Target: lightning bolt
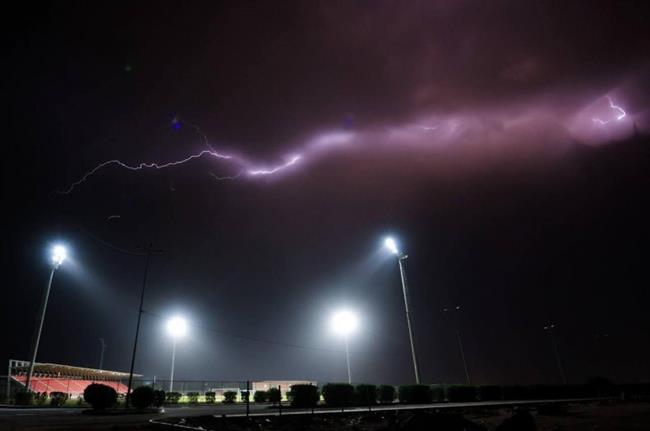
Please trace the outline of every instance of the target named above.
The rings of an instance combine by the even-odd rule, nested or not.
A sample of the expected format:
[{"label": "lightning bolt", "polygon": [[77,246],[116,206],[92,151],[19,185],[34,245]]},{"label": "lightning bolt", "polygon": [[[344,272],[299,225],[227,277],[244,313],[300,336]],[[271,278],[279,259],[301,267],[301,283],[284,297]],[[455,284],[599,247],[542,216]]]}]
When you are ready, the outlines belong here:
[{"label": "lightning bolt", "polygon": [[242,170],[237,173],[237,174],[229,176],[219,176],[214,173],[209,173],[209,175],[215,179],[217,181],[235,180],[241,177],[241,175],[246,171]]},{"label": "lightning bolt", "polygon": [[[610,108],[614,110],[619,111],[615,119],[619,121],[626,117],[626,111],[621,107],[615,104],[610,96],[605,96],[608,101]],[[603,126],[609,123],[614,120],[603,120],[599,118],[592,118],[592,121],[602,126]]]},{"label": "lightning bolt", "polygon": [[302,157],[299,155],[293,155],[287,162],[283,164],[270,169],[260,169],[248,170],[247,173],[252,176],[257,176],[270,175],[274,174],[291,166],[298,162]]},{"label": "lightning bolt", "polygon": [[87,172],[78,180],[74,182],[65,190],[59,191],[62,194],[69,194],[78,186],[86,181],[90,177],[103,168],[114,165],[133,171],[138,171],[146,169],[163,169],[183,164],[193,160],[208,156],[215,158],[229,160],[233,159],[233,156],[223,154],[210,150],[204,150],[197,153],[193,154],[183,159],[161,164],[155,162],[151,163],[141,163],[137,165],[129,165],[117,159],[107,161],[100,164],[91,170]]},{"label": "lightning bolt", "polygon": [[202,158],[212,158],[230,162],[238,166],[240,170],[236,175],[220,176],[214,173],[209,173],[216,181],[235,180],[245,175],[252,177],[262,177],[276,174],[293,166],[303,159],[306,155],[326,148],[350,142],[354,134],[347,132],[330,132],[320,134],[308,141],[299,154],[292,155],[285,162],[267,167],[260,167],[241,157],[225,154],[217,151],[211,146],[205,133],[196,125],[182,121],[175,117],[170,124],[178,131],[185,125],[193,129],[200,138],[202,143],[207,149],[192,154],[182,159],[163,163],[157,162],[146,162],[132,165],[116,159],[106,161],[96,166],[70,185],[67,189],[56,191],[61,194],[69,194],[99,171],[110,166],[115,166],[132,171],[140,171],[150,169],[160,170],[180,165]]}]

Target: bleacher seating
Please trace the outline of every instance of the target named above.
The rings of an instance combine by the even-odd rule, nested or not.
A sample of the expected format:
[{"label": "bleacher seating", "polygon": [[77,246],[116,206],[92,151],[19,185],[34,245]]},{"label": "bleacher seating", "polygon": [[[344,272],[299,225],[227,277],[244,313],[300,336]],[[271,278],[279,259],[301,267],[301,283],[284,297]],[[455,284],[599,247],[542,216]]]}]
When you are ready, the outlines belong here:
[{"label": "bleacher seating", "polygon": [[[127,386],[121,382],[117,381],[95,380],[97,381],[66,378],[38,377],[33,376],[30,384],[31,388],[34,392],[44,392],[48,393],[55,392],[62,392],[74,397],[82,395],[86,387],[93,383],[100,383],[114,388],[119,393],[126,394],[127,390]],[[26,375],[11,376],[15,380],[25,385],[27,377]]]}]

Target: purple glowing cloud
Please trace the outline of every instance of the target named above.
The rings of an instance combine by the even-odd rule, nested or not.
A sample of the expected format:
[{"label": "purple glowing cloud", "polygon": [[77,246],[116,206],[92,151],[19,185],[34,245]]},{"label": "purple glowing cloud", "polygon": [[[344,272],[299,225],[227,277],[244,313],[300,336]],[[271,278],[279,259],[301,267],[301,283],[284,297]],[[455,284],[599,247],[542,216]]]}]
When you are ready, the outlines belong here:
[{"label": "purple glowing cloud", "polygon": [[[609,125],[612,121],[621,122],[629,116],[623,107],[615,103],[609,95],[597,98],[589,105],[571,114],[569,108],[559,109],[554,105],[541,102],[515,106],[491,107],[483,110],[421,116],[417,122],[411,122],[380,128],[371,127],[354,131],[331,131],[318,133],[308,140],[284,162],[274,165],[261,166],[242,157],[216,152],[209,143],[206,135],[195,125],[174,118],[173,124],[185,124],[194,129],[208,149],[191,154],[181,159],[163,163],[155,162],[144,162],[132,165],[116,159],[103,162],[86,173],[60,193],[68,194],[102,169],[114,165],[131,171],[158,170],[179,166],[203,158],[213,158],[237,166],[239,170],[238,174],[227,176],[210,175],[217,180],[235,180],[246,176],[252,178],[277,175],[307,159],[317,159],[324,151],[341,149],[355,142],[361,150],[368,150],[372,142],[373,148],[397,148],[401,151],[415,144],[419,148],[429,148],[467,143],[479,143],[487,145],[512,141],[525,141],[535,134],[558,139],[569,136],[588,142],[602,142],[613,137],[611,133],[593,130],[593,123],[602,126]],[[604,98],[608,101],[605,111],[600,102]]]}]

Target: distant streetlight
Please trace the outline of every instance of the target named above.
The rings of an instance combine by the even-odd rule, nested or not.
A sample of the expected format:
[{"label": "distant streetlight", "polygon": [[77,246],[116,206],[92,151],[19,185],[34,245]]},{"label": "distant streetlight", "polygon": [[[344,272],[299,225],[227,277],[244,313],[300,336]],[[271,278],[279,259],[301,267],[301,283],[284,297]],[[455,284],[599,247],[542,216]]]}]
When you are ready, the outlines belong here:
[{"label": "distant streetlight", "polygon": [[397,256],[398,260],[401,278],[407,323],[412,356],[413,365],[416,383],[420,384],[420,376],[417,359],[415,344],[409,305],[408,296],[407,280],[404,261],[406,260],[408,256],[399,250],[397,243],[392,237],[387,237],[384,242],[385,247],[393,254]]},{"label": "distant streetlight", "polygon": [[348,383],[352,384],[349,351],[349,335],[355,332],[358,327],[358,319],[355,313],[348,310],[342,310],[337,312],[332,316],[331,323],[332,330],[338,335],[343,336],[345,343],[346,363],[347,367]]},{"label": "distant streetlight", "polygon": [[177,339],[184,336],[187,331],[187,322],[181,317],[174,317],[168,321],[167,326],[167,330],[169,334],[172,338],[172,351],[171,372],[170,377],[169,392],[172,392],[173,387],[174,373],[176,342]]},{"label": "distant streetlight", "polygon": [[[467,384],[471,386],[471,381],[466,360],[460,331],[458,322],[455,323],[456,329],[456,337],[459,349],[460,356],[463,363],[466,379]],[[451,308],[442,308],[444,313],[456,311],[455,312],[459,313],[463,310],[459,304],[455,307]]]},{"label": "distant streetlight", "polygon": [[553,323],[550,323],[543,327],[544,330],[549,332],[552,343],[553,348],[557,366],[563,383],[566,385],[568,382],[560,354],[558,345],[557,340],[555,334],[555,329],[557,325]]},{"label": "distant streetlight", "polygon": [[105,342],[104,338],[99,338],[99,340],[101,347],[99,365],[99,370],[102,370],[103,368],[103,362],[105,351],[107,346]]},{"label": "distant streetlight", "polygon": [[52,268],[50,274],[44,299],[42,303],[39,315],[39,320],[37,334],[33,348],[31,358],[29,369],[26,382],[26,390],[29,391],[33,374],[33,371],[36,359],[41,336],[45,316],[53,279],[54,273],[67,257],[67,251],[65,247],[61,245],[55,245],[52,249],[51,260],[52,258]]}]

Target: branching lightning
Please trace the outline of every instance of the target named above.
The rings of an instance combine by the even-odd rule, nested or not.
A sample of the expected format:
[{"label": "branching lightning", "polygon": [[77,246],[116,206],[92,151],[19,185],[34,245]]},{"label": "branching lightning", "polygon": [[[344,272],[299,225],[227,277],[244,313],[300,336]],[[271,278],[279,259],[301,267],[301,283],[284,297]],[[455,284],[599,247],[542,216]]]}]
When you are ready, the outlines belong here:
[{"label": "branching lightning", "polygon": [[107,161],[100,164],[85,174],[78,180],[74,182],[65,190],[59,191],[59,193],[68,194],[72,192],[74,188],[86,181],[90,177],[100,170],[111,165],[116,165],[132,171],[139,171],[145,169],[163,169],[186,163],[192,160],[208,156],[215,158],[229,160],[233,159],[233,156],[223,154],[210,150],[204,150],[197,153],[193,154],[183,159],[161,164],[155,162],[151,163],[141,163],[137,165],[129,165],[117,159]]},{"label": "branching lightning", "polygon": [[245,175],[252,177],[260,177],[273,175],[290,168],[308,155],[325,148],[350,142],[354,134],[347,132],[332,132],[319,134],[305,145],[300,153],[291,155],[284,163],[262,167],[241,157],[218,152],[210,144],[207,137],[197,125],[182,121],[175,117],[170,124],[174,129],[179,130],[185,125],[193,129],[200,138],[202,143],[207,149],[191,154],[183,159],[162,163],[158,162],[142,163],[131,165],[120,160],[116,159],[103,162],[84,174],[80,179],[72,183],[67,189],[57,192],[63,194],[70,194],[73,190],[99,171],[113,165],[133,171],[140,171],[148,169],[160,170],[184,164],[197,159],[209,157],[223,160],[235,165],[239,168],[239,172],[233,175],[221,176],[211,172],[208,174],[218,181],[238,179]]},{"label": "branching lightning", "polygon": [[237,173],[237,174],[229,176],[219,176],[214,173],[210,173],[208,174],[216,180],[216,181],[220,181],[235,180],[241,177],[241,176],[246,171],[242,170]]},{"label": "branching lightning", "polygon": [[[463,115],[463,112],[442,117],[436,115],[435,122],[430,120],[422,124],[408,124],[387,128],[385,133],[380,136],[374,135],[372,129],[357,131],[330,130],[318,132],[302,144],[299,149],[280,163],[268,165],[260,164],[235,153],[228,154],[217,151],[210,143],[206,134],[196,125],[174,118],[170,124],[176,131],[187,127],[195,132],[200,138],[202,149],[181,159],[165,162],[146,162],[132,164],[116,159],[105,161],[88,171],[79,179],[57,193],[69,194],[92,176],[105,168],[115,166],[132,171],[159,170],[175,167],[200,159],[211,158],[228,164],[232,173],[228,175],[219,175],[213,172],[208,173],[217,181],[232,181],[243,177],[256,178],[277,175],[306,160],[318,157],[325,152],[344,146],[355,145],[369,140],[387,143],[399,142],[397,143],[424,142],[428,144],[462,140],[459,130],[480,131],[484,130],[484,124],[476,119],[476,115]],[[627,115],[626,111],[614,102],[610,96],[605,95],[608,105],[600,107],[604,112],[602,116],[594,117],[589,113],[580,121],[587,121],[591,117],[592,122],[602,127],[612,122],[623,120]],[[520,116],[521,121],[534,121],[533,114]],[[492,119],[491,113],[484,113],[488,119]],[[500,121],[498,115],[495,121]]]},{"label": "branching lightning", "polygon": [[274,174],[283,170],[295,164],[301,159],[301,155],[294,155],[285,163],[269,169],[252,169],[247,171],[248,174],[253,176],[270,175]]},{"label": "branching lightning", "polygon": [[[610,96],[605,96],[608,101],[610,108],[614,110],[618,111],[615,120],[619,121],[626,117],[626,111],[621,107],[615,104]],[[614,119],[605,120],[598,118],[592,118],[592,121],[602,126],[610,123]]]}]

